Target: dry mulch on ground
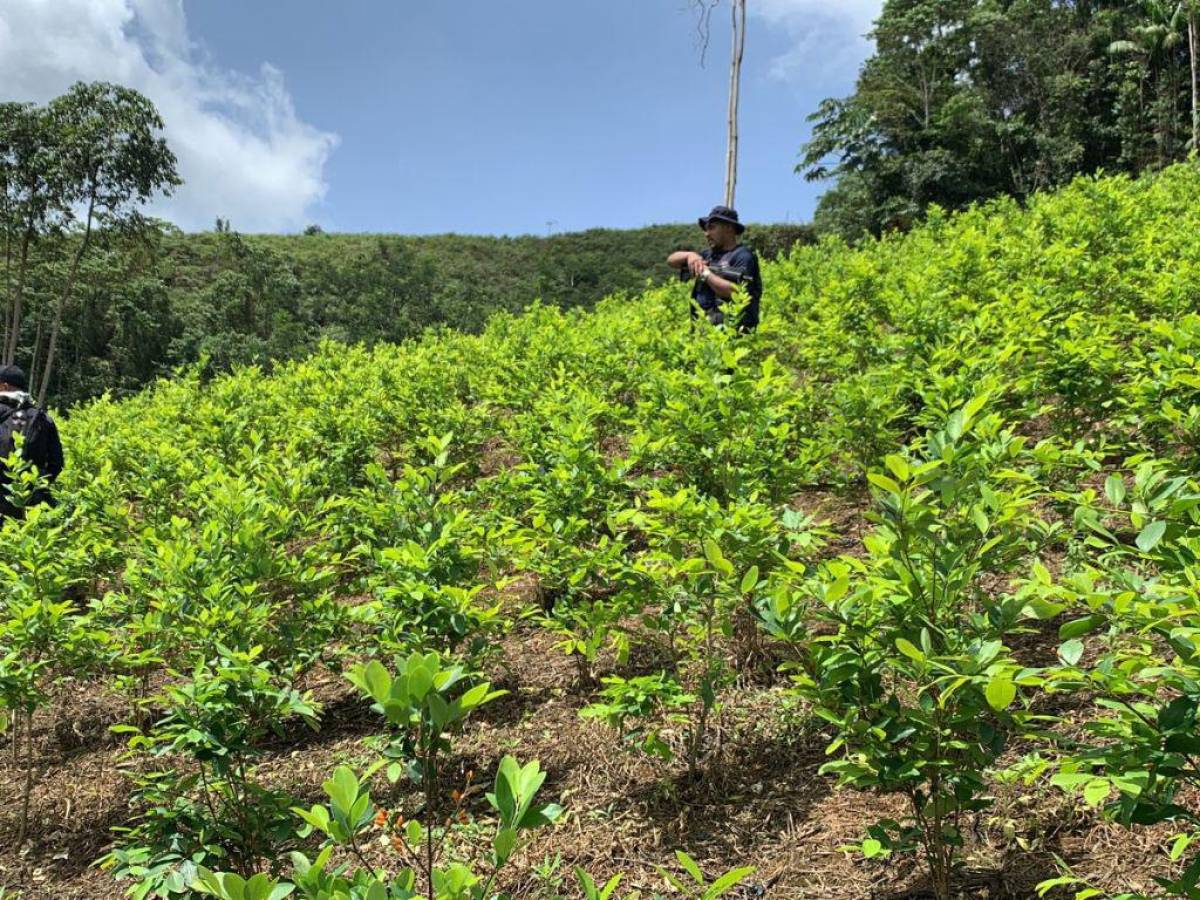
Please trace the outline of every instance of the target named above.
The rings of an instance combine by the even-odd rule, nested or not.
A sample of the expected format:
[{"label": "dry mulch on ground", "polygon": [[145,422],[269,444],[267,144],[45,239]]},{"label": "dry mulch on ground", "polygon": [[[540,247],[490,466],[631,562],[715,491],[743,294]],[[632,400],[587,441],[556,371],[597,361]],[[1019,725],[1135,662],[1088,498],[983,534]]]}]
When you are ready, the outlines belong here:
[{"label": "dry mulch on ground", "polygon": [[[599,879],[625,872],[624,887],[649,894],[664,887],[658,866],[672,866],[675,849],[688,851],[711,876],[741,864],[757,869],[734,896],[782,898],[914,898],[922,896],[923,872],[914,861],[864,861],[838,848],[861,838],[868,823],[904,812],[898,799],[832,789],[830,778],[818,774],[828,736],[808,730],[802,715],[781,721],[779,686],[746,687],[728,699],[703,777],[693,782],[682,765],[665,766],[628,751],[601,725],[577,715],[591,693],[578,685],[575,665],[555,647],[552,634],[524,625],[505,638],[493,676],[510,693],[479,712],[457,744],[452,769],[489,772],[504,752],[540,761],[549,774],[542,796],[560,801],[568,811],[555,829],[540,832],[515,865],[506,885],[520,898],[551,898],[559,880],[563,896],[576,896],[571,869],[579,864]],[[34,731],[39,753],[29,841],[15,848],[17,798],[23,774],[6,751],[0,764],[0,788],[10,800],[0,811],[0,884],[27,898],[111,898],[120,894],[111,877],[89,865],[108,848],[111,828],[128,820],[128,784],[120,769],[120,746],[106,726],[125,717],[126,706],[93,685],[68,685],[59,697],[57,721],[39,717]],[[1150,887],[1165,863],[1160,849],[1170,833],[1161,827],[1132,834],[1101,822],[1055,791],[1002,785],[996,806],[974,823],[963,885],[965,897],[1031,898],[1036,881],[1056,875],[1055,855],[1068,860],[1077,871],[1113,888]],[[323,672],[310,685],[324,704],[323,727],[316,735],[300,731],[269,749],[260,772],[267,783],[285,785],[308,804],[321,797],[320,784],[338,763],[362,764],[371,758],[363,739],[382,730],[378,719],[341,678]]]},{"label": "dry mulch on ground", "polygon": [[[500,642],[492,673],[493,683],[509,693],[478,712],[456,744],[450,772],[476,771],[485,782],[504,752],[539,761],[548,774],[541,798],[562,803],[566,815],[521,852],[504,885],[517,899],[540,900],[578,896],[571,871],[579,864],[599,880],[624,872],[623,888],[649,895],[666,888],[658,867],[674,868],[674,851],[685,850],[711,877],[737,866],[755,866],[756,872],[731,896],[742,898],[914,899],[925,896],[923,867],[916,860],[866,861],[839,848],[862,839],[869,823],[905,813],[901,799],[832,789],[832,779],[819,774],[829,737],[799,710],[787,715],[782,683],[769,676],[746,680],[726,700],[701,778],[693,780],[682,763],[662,764],[629,751],[606,727],[578,715],[597,688],[580,684],[576,665],[555,646],[556,636],[529,624],[520,624]],[[0,865],[0,886],[25,898],[113,898],[122,888],[91,864],[110,847],[112,827],[128,823],[132,813],[120,742],[107,727],[129,719],[129,704],[97,684],[67,683],[34,725],[37,761],[28,840],[16,847],[20,789],[25,775],[6,750],[0,758]],[[1059,874],[1056,858],[1066,860],[1077,874],[1111,890],[1152,889],[1154,876],[1169,869],[1162,851],[1172,832],[1165,826],[1131,833],[1106,823],[1054,789],[997,784],[995,805],[968,824],[967,865],[959,880],[964,898],[1031,898],[1038,881]],[[385,731],[381,721],[341,676],[318,669],[306,683],[323,706],[320,732],[298,728],[266,747],[259,773],[265,783],[288,789],[306,805],[323,800],[320,785],[341,762],[361,767],[373,758],[364,741]],[[833,536],[819,556],[859,552],[866,496],[814,490],[798,497],[793,505],[827,526]],[[1053,659],[1057,623],[1043,623],[1045,629],[1015,638],[1014,650],[1031,664]],[[533,575],[511,578],[497,598],[509,609],[539,603],[542,589]],[[378,778],[376,800],[390,806],[404,803]],[[497,444],[491,457],[507,466],[506,448]],[[471,811],[486,815],[486,806],[478,796]],[[386,863],[385,851],[375,848],[372,856]]]}]

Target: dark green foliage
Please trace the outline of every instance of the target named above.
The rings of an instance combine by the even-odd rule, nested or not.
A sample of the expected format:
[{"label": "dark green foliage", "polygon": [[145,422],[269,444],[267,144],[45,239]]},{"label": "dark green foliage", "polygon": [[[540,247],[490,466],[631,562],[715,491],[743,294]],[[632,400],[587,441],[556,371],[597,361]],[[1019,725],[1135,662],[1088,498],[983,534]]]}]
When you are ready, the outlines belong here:
[{"label": "dark green foliage", "polygon": [[1135,173],[1183,159],[1188,150],[1191,118],[1186,3],[1157,1],[1064,3],[1052,0],[887,0],[875,25],[876,53],[863,65],[852,97],[826,100],[810,118],[816,124],[799,168],[810,180],[838,176],[838,184],[822,198],[816,216],[817,227],[851,237],[911,226],[931,203],[954,209],[1001,194],[1023,197],[1100,169]]},{"label": "dark green foliage", "polygon": [[142,231],[145,223],[137,209],[159,193],[169,194],[180,182],[175,170],[175,158],[161,134],[164,124],[152,103],[137,91],[106,82],[77,83],[43,107],[6,103],[0,111],[0,221],[5,253],[3,359],[7,364],[26,353],[31,387],[43,403],[55,369],[66,314],[76,298],[75,292],[97,233],[126,234]]},{"label": "dark green foliage", "polygon": [[[562,308],[589,307],[606,295],[639,291],[672,275],[663,260],[674,249],[703,245],[702,233],[693,225],[664,225],[632,230],[597,230],[547,237],[331,235],[309,229],[297,236],[241,235],[222,221],[217,232],[185,235],[163,225],[132,232],[94,232],[73,303],[62,325],[62,359],[50,387],[53,404],[63,407],[106,391],[124,395],[181,365],[205,359],[205,372],[219,372],[237,364],[264,364],[307,356],[326,338],[351,343],[398,342],[436,326],[477,333],[494,312],[521,310],[536,300]],[[74,242],[60,238],[49,240],[30,267],[27,295],[36,308],[51,306]],[[768,259],[812,238],[807,225],[751,226],[746,241]],[[39,318],[27,320],[16,360],[27,365],[32,361]]]}]

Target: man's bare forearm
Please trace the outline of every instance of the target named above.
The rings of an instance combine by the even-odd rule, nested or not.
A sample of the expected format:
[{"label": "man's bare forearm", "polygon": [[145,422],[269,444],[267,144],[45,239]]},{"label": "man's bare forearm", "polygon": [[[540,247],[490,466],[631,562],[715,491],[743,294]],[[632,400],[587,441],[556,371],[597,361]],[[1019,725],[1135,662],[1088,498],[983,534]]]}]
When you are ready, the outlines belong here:
[{"label": "man's bare forearm", "polygon": [[711,272],[711,269],[705,283],[711,288],[716,295],[722,299],[730,299],[733,295],[735,288],[734,283]]},{"label": "man's bare forearm", "polygon": [[688,269],[697,277],[702,279],[714,292],[720,299],[730,299],[733,295],[735,288],[735,283],[717,274],[708,268],[708,264],[701,255],[691,251],[676,251],[668,256],[667,263],[671,267],[682,270]]},{"label": "man's bare forearm", "polygon": [[693,256],[699,256],[692,251],[677,251],[670,254],[667,259],[667,264],[672,267],[678,269],[683,269],[688,266]]}]

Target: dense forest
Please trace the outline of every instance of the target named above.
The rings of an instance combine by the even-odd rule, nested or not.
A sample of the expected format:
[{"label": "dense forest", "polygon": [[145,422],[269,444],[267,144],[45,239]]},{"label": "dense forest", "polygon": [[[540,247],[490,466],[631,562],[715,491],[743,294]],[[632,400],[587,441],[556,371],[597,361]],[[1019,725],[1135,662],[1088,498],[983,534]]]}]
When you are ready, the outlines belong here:
[{"label": "dense forest", "polygon": [[837,179],[815,213],[817,227],[851,236],[911,226],[931,203],[954,210],[995,195],[1023,196],[1067,182],[1078,173],[1152,171],[1185,157],[1200,141],[1200,36],[1196,33],[1200,4],[1190,0],[886,0],[872,33],[877,50],[861,69],[853,95],[826,100],[810,118],[815,127],[799,168],[809,179]]}]

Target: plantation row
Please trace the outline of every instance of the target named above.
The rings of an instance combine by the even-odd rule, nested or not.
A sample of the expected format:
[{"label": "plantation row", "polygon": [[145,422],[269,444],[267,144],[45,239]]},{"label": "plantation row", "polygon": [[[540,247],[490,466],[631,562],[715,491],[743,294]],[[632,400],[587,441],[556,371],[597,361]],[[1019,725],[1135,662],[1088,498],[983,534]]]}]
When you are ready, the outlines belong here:
[{"label": "plantation row", "polygon": [[[334,344],[269,376],[249,368],[207,383],[187,373],[128,400],[78,408],[62,428],[70,457],[55,509],[35,508],[1,533],[0,709],[25,785],[0,827],[15,846],[36,835],[26,813],[39,772],[34,726],[67,681],[120,695],[134,803],[102,864],[138,897],[480,898],[513,895],[531,843],[571,809],[542,784],[548,773],[518,748],[461,777],[456,748],[502,694],[482,673],[502,670],[501,641],[516,629],[548,630],[575,664],[583,718],[687,785],[713,779],[719,721],[746,681],[768,679],[775,712],[827,744],[829,785],[898,796],[904,814],[873,824],[850,850],[869,859],[918,853],[935,897],[951,898],[998,784],[1031,784],[1065,792],[1133,830],[1171,821],[1161,893],[1197,897],[1196,806],[1187,799],[1200,774],[1198,634],[1200,351],[1200,169],[1185,164],[1144,180],[1081,180],[1057,194],[989,205],[856,250],[828,241],[765,267],[764,327],[748,338],[690,329],[682,286],[672,285],[583,314],[542,308],[495,318],[481,336],[445,334],[369,351]],[[370,764],[331,770],[322,802],[309,804],[257,776],[265,748],[325,719],[306,681],[315,670],[341,672],[377,714]],[[737,857],[708,872],[683,853],[667,861],[656,889],[712,899],[755,877]],[[857,541],[802,511],[813,492],[852,496],[869,484],[871,529]],[[1066,861],[1046,892],[1081,898],[1119,893],[1129,885],[1089,882]],[[577,874],[572,896],[624,898],[617,864]]]}]

